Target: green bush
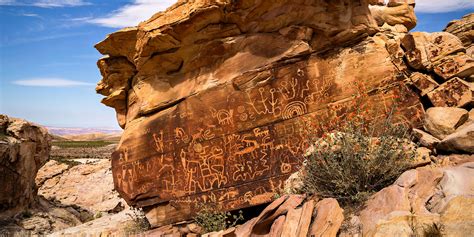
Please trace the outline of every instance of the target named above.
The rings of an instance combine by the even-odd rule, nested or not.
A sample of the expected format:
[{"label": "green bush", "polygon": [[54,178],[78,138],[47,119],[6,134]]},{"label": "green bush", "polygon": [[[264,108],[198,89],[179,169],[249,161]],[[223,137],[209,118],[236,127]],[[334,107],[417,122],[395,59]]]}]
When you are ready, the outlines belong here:
[{"label": "green bush", "polygon": [[373,193],[391,184],[405,171],[409,168],[410,161],[415,155],[415,148],[411,142],[410,129],[403,125],[392,125],[390,117],[380,122],[369,122],[363,119],[348,122],[340,127],[337,132],[327,133],[314,144],[313,149],[306,161],[303,180],[303,192],[314,194],[322,198],[335,198],[342,204],[346,206],[356,206],[363,203]]},{"label": "green bush", "polygon": [[151,226],[147,219],[143,210],[139,208],[135,208],[131,207],[132,214],[128,213],[127,212],[128,217],[129,215],[133,221],[133,224],[126,226],[125,231],[130,234],[138,234],[146,231],[150,229],[152,227]]},{"label": "green bush", "polygon": [[233,227],[238,223],[236,222],[243,220],[243,213],[240,209],[238,215],[232,215],[230,212],[220,211],[216,208],[208,205],[209,206],[200,206],[200,210],[194,218],[194,221],[203,229],[205,233],[214,232],[222,230]]}]

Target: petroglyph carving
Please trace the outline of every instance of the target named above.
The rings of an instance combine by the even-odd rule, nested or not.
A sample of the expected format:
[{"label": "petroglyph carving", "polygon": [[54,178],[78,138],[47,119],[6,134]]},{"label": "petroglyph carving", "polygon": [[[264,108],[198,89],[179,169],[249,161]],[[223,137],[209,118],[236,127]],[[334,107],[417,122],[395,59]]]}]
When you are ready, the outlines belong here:
[{"label": "petroglyph carving", "polygon": [[305,103],[300,101],[293,101],[286,105],[283,111],[282,116],[285,119],[289,119],[303,115],[307,113],[307,108]]},{"label": "petroglyph carving", "polygon": [[217,110],[213,108],[211,108],[212,117],[218,119],[218,123],[221,125],[233,125],[233,111],[232,109],[228,110],[223,109],[219,110]]}]

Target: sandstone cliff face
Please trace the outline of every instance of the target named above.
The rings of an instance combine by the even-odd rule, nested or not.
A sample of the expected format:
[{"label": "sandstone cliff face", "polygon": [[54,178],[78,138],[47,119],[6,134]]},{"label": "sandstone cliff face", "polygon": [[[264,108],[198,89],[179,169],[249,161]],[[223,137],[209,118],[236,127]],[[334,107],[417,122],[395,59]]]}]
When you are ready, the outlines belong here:
[{"label": "sandstone cliff face", "polygon": [[0,219],[8,217],[24,210],[35,200],[37,193],[37,188],[35,184],[35,179],[37,172],[40,168],[49,158],[50,144],[50,138],[46,129],[28,122],[20,119],[10,118],[5,115],[0,115],[0,185],[1,189],[0,196]]},{"label": "sandstone cliff face", "polygon": [[[387,5],[372,1],[378,7],[370,7],[366,1],[283,0],[279,1],[180,1],[163,13],[159,13],[137,27],[124,29],[109,36],[95,47],[106,56],[97,62],[103,77],[96,90],[105,96],[103,103],[116,109],[118,121],[125,131],[112,161],[115,187],[129,204],[145,208],[152,225],[160,225],[188,219],[199,203],[216,202],[228,211],[269,202],[275,193],[283,188],[283,181],[298,168],[311,136],[316,136],[320,131],[308,131],[306,121],[335,121],[347,119],[347,114],[357,109],[353,105],[356,98],[364,105],[376,109],[365,115],[376,119],[396,107],[397,119],[421,128],[424,110],[420,99],[421,95],[436,105],[444,103],[454,107],[467,106],[472,100],[472,90],[463,79],[471,72],[473,64],[460,41],[452,34],[437,35],[425,33],[407,35],[403,34],[415,24],[412,1],[390,1]],[[414,74],[418,70],[424,74]]]}]

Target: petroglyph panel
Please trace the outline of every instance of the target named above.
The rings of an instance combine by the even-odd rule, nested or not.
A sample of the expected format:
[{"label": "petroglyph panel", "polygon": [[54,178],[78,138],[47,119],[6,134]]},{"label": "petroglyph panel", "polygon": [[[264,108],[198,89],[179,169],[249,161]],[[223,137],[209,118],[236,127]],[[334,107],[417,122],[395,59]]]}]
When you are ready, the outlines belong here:
[{"label": "petroglyph panel", "polygon": [[[212,191],[215,198],[205,200],[217,200],[232,209],[239,208],[250,204],[243,201],[242,195],[252,196],[256,194],[228,194],[233,187],[252,186],[255,181],[271,179],[277,177],[275,181],[279,185],[255,187],[271,193],[277,192],[283,181],[298,168],[305,150],[308,146],[311,136],[317,136],[319,131],[312,135],[307,128],[307,121],[337,121],[345,119],[343,115],[355,110],[351,103],[354,94],[361,88],[372,93],[364,102],[382,110],[377,112],[388,113],[396,97],[403,105],[403,119],[415,121],[420,118],[421,107],[416,96],[394,78],[391,87],[376,91],[381,86],[374,80],[362,80],[356,76],[350,81],[339,82],[331,75],[321,76],[321,64],[309,60],[290,65],[273,68],[272,78],[259,86],[245,90],[236,90],[236,84],[212,89],[184,101],[177,106],[153,115],[136,125],[140,127],[141,133],[125,134],[119,149],[113,156],[113,166],[116,186],[121,194],[130,202],[145,206],[172,200],[179,203],[191,196],[201,195],[194,199],[197,204]],[[239,202],[231,202],[224,196],[235,195]]]}]

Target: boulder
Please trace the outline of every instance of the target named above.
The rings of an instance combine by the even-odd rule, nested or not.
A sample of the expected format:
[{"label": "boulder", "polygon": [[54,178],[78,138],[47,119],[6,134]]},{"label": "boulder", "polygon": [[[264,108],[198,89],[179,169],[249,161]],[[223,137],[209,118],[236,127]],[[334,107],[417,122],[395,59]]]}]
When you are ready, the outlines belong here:
[{"label": "boulder", "polygon": [[421,146],[426,147],[432,149],[436,147],[436,146],[441,140],[435,137],[430,134],[419,129],[413,129],[413,133],[414,135],[418,140]]},{"label": "boulder", "polygon": [[423,236],[428,230],[435,228],[444,236],[466,236],[473,232],[474,215],[469,211],[473,203],[473,183],[474,167],[472,161],[453,167],[435,168],[427,166],[406,172],[392,185],[373,195],[366,204],[360,215],[363,236]]},{"label": "boulder", "polygon": [[416,72],[410,76],[411,83],[412,82],[419,91],[421,96],[424,96],[438,87],[440,85],[430,76],[422,73]]},{"label": "boulder", "polygon": [[344,219],[343,211],[338,204],[337,200],[331,198],[327,198],[320,201],[316,204],[313,214],[314,219],[310,229],[309,236],[321,237],[325,236],[330,237],[335,237],[337,234],[341,226]]},{"label": "boulder", "polygon": [[455,132],[457,128],[464,124],[468,120],[469,116],[468,111],[464,109],[459,108],[445,107],[432,107],[427,110],[425,116],[425,122],[424,127],[427,132],[439,139],[443,139],[449,135]]},{"label": "boulder", "polygon": [[441,107],[463,107],[468,105],[473,102],[473,90],[467,82],[458,78],[454,78],[442,84],[435,90],[427,94],[430,100],[434,106]]},{"label": "boulder", "polygon": [[472,57],[474,57],[474,47],[473,43],[474,39],[474,32],[472,29],[472,27],[474,23],[474,13],[470,13],[462,17],[462,19],[458,20],[454,20],[449,23],[444,30],[445,31],[455,35],[459,38],[467,50],[467,54],[471,56]]},{"label": "boulder", "polygon": [[370,6],[371,13],[379,26],[386,24],[393,26],[399,25],[403,25],[407,31],[412,29],[416,26],[417,20],[414,9],[414,5],[405,3],[400,3],[396,4],[392,3],[388,3],[390,4],[386,6],[380,5],[376,5]]},{"label": "boulder", "polygon": [[[99,91],[105,95],[104,103],[115,108],[118,112],[119,123],[125,130],[117,150],[112,156],[112,170],[115,188],[130,205],[145,209],[152,225],[164,225],[192,218],[199,203],[214,202],[225,210],[234,210],[270,202],[275,193],[282,189],[284,181],[301,166],[302,156],[311,137],[322,135],[322,128],[308,131],[308,123],[318,121],[341,122],[357,110],[356,102],[377,109],[364,116],[375,119],[389,113],[392,107],[397,108],[397,119],[419,128],[423,115],[423,108],[418,95],[407,87],[398,66],[403,64],[403,52],[394,36],[383,34],[374,35],[378,29],[366,2],[353,0],[339,1],[318,0],[305,2],[290,0],[276,1],[193,1],[181,2],[147,20],[134,29],[128,29],[112,34],[95,46],[101,53],[110,55],[98,63],[104,78],[98,85]],[[399,49],[393,58],[390,44]]]},{"label": "boulder", "polygon": [[401,41],[402,45],[406,52],[406,58],[409,65],[416,70],[428,71],[432,71],[435,63],[447,56],[461,52],[465,52],[465,49],[460,40],[455,36],[449,33],[443,32],[430,33],[422,32],[414,32],[406,35]]},{"label": "boulder", "polygon": [[470,76],[474,74],[474,59],[470,56],[463,53],[459,53],[461,54],[447,56],[441,59],[434,64],[434,72],[441,77],[446,80],[448,80],[454,77],[458,77],[462,78]]},{"label": "boulder", "polygon": [[21,119],[10,118],[5,115],[0,115],[0,186],[2,190],[0,193],[0,219],[10,217],[28,208],[31,204],[35,202],[37,194],[37,188],[35,184],[35,178],[38,171],[43,164],[49,159],[50,145],[51,140],[46,129]]},{"label": "boulder", "polygon": [[445,137],[437,146],[438,149],[449,152],[464,152],[470,154],[474,154],[474,123],[470,123],[469,125],[457,130],[453,133]]},{"label": "boulder", "polygon": [[55,161],[50,161],[38,172],[38,176],[36,181],[39,185],[39,189],[38,193],[49,200],[57,202],[65,206],[75,205],[94,214],[101,212],[105,213],[110,212],[116,212],[126,207],[125,201],[119,197],[117,192],[113,189],[113,183],[110,160],[105,159],[100,161],[77,165],[72,167],[66,165]]}]

